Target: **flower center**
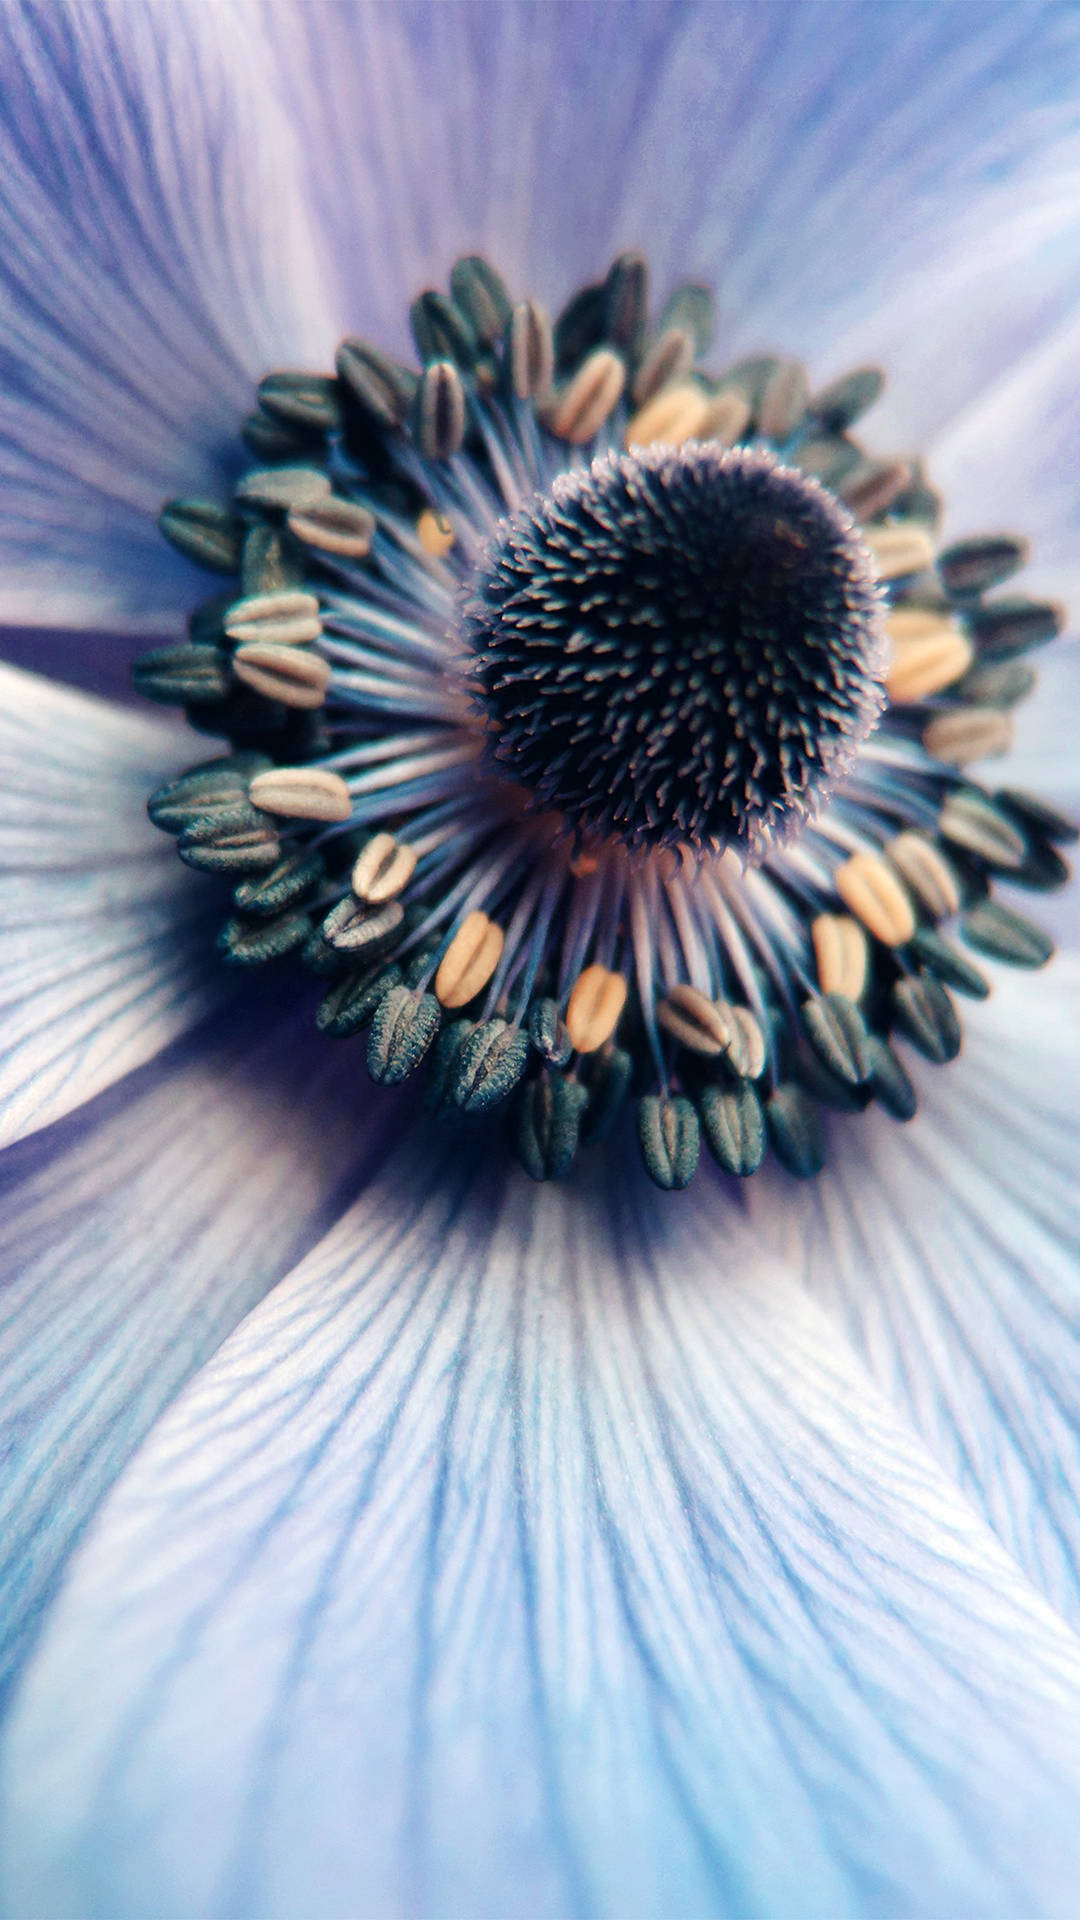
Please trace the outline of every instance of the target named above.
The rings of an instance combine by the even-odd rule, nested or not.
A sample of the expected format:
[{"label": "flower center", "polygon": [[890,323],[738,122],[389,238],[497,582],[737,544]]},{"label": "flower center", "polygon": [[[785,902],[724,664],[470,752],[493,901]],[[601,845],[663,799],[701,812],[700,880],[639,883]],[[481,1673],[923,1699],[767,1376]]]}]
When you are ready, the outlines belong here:
[{"label": "flower center", "polygon": [[769,1151],[801,1178],[825,1159],[822,1109],[878,1106],[906,1121],[917,1106],[904,1049],[944,1064],[962,1045],[955,995],[983,998],[990,986],[971,954],[1038,967],[1052,950],[1041,929],[994,896],[998,879],[1043,890],[1063,882],[1070,825],[1031,795],[983,787],[967,770],[1010,745],[1012,708],[1035,683],[1025,656],[1060,630],[1057,607],[996,591],[1026,561],[1025,541],[1000,533],[936,550],[939,501],[914,462],[872,457],[852,431],[882,386],[875,369],[859,369],[814,395],[799,365],[764,355],[711,371],[712,300],[701,286],[677,287],[652,321],[645,261],[628,253],[552,321],[477,256],[455,262],[448,292],[423,292],[410,310],[419,369],[354,338],[340,344],[333,375],[281,370],[264,377],[243,436],[256,461],[226,503],[175,500],[161,514],[167,538],[227,583],[189,618],[190,637],[138,661],[136,684],[224,742],[219,754],[165,782],[148,807],[185,862],[232,889],[217,945],[227,964],[243,969],[295,955],[322,984],[317,1026],[363,1047],[370,1076],[385,1085],[426,1070],[430,1105],[457,1120],[506,1105],[506,1134],[532,1178],[558,1177],[634,1103],[641,1157],[658,1186],[685,1187],[704,1144],[728,1175],[752,1175]]},{"label": "flower center", "polygon": [[558,809],[580,833],[618,839],[633,850],[687,844],[697,853],[737,849],[755,854],[818,808],[833,780],[849,768],[882,709],[886,656],[883,610],[870,556],[849,518],[820,486],[767,454],[692,442],[605,456],[556,480],[551,490],[502,522],[465,616],[494,758],[543,805]]}]

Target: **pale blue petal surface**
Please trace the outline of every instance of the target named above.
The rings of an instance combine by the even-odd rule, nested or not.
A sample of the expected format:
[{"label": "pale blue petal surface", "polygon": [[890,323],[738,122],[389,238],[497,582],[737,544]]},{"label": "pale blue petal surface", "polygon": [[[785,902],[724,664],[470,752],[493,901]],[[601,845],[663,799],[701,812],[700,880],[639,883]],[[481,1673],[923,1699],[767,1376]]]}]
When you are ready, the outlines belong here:
[{"label": "pale blue petal surface", "polygon": [[296,192],[294,139],[261,79],[261,44],[231,3],[138,5],[137,0],[8,0],[0,11],[0,615],[7,622],[173,628],[198,591],[196,572],[168,551],[153,522],[167,495],[219,489],[235,453],[236,430],[259,374],[282,355],[327,354],[336,334],[322,303],[306,214]]},{"label": "pale blue petal surface", "polygon": [[201,1373],[130,1468],[81,1553],[19,1700],[7,1751],[4,1868],[10,1914],[172,1918],[377,1916],[727,1915],[766,1920],[1062,1916],[1072,1912],[1080,1858],[1080,1648],[861,1375],[823,1314],[761,1254],[728,1197],[707,1182],[667,1207],[623,1176],[612,1193],[482,1187],[423,1134]]},{"label": "pale blue petal surface", "polygon": [[[9,1149],[0,1162],[5,1200],[0,1225],[0,1605],[0,1703],[25,1655],[64,1562],[88,1517],[177,1389],[335,1217],[373,1148],[369,1100],[362,1101],[355,1060],[310,1033],[308,1009],[289,1015],[264,991],[240,1018],[225,1012],[182,1052],[174,1051],[59,1128]],[[380,1138],[390,1116],[379,1113]]]},{"label": "pale blue petal surface", "polygon": [[798,1261],[813,1295],[829,1310],[889,1396],[1056,1608],[1076,1625],[1080,1617],[1080,956],[1070,954],[1037,981],[997,966],[991,1000],[965,1012],[966,1056],[950,1069],[919,1071],[921,1115],[905,1128],[874,1112],[835,1127],[830,1167],[811,1187],[764,1173],[749,1189],[750,1215],[778,1252]]},{"label": "pale blue petal surface", "polygon": [[516,284],[555,302],[598,273],[618,246],[644,246],[661,288],[686,275],[703,275],[720,288],[723,352],[783,347],[830,373],[847,358],[882,357],[894,376],[894,399],[882,411],[883,429],[925,439],[1073,308],[1080,283],[1080,221],[1074,184],[1080,145],[1080,20],[1061,6],[981,0],[912,8],[905,0],[644,0],[522,1],[498,8],[482,0],[256,0],[278,66],[284,111],[299,128],[309,197],[343,286],[339,303],[392,340],[403,337],[403,300],[445,271],[455,252],[487,248]]},{"label": "pale blue petal surface", "polygon": [[0,1144],[50,1123],[146,1061],[220,1002],[223,986],[207,962],[214,912],[206,888],[179,868],[174,846],[150,826],[144,811],[148,792],[190,755],[190,739],[178,728],[0,665]]}]

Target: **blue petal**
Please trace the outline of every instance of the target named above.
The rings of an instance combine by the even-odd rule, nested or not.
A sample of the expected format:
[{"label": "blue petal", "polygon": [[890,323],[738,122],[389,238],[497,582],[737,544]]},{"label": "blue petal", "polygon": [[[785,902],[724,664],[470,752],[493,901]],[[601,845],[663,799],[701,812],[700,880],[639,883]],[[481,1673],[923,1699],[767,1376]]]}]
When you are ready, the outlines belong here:
[{"label": "blue petal", "polygon": [[0,665],[0,1145],[55,1120],[144,1062],[220,1002],[223,990],[205,963],[211,935],[206,894],[178,865],[174,848],[148,825],[145,797],[190,751],[190,742],[177,729]]},{"label": "blue petal", "polygon": [[357,1101],[355,1062],[311,1035],[308,1011],[286,1023],[257,1004],[241,1020],[220,1018],[182,1057],[176,1051],[67,1124],[8,1151],[0,1162],[5,1203],[0,1228],[0,1594],[0,1701],[25,1655],[68,1555],[87,1519],[174,1393],[337,1214],[342,1176],[358,1174],[372,1131]]},{"label": "blue petal", "polygon": [[780,345],[830,372],[846,358],[883,358],[896,374],[897,408],[882,414],[887,428],[919,439],[939,427],[1074,304],[1080,269],[1080,226],[1073,187],[1076,156],[1075,68],[1080,22],[1058,7],[987,0],[913,12],[904,0],[739,0],[721,7],[678,0],[494,7],[485,0],[401,0],[392,8],[353,0],[261,0],[266,34],[277,56],[280,96],[301,137],[309,197],[342,274],[345,301],[390,340],[401,334],[401,300],[445,270],[456,251],[486,247],[515,283],[553,301],[596,274],[619,246],[645,246],[661,284],[695,273],[719,283],[730,352]]},{"label": "blue petal", "polygon": [[80,1556],[27,1679],[7,1747],[4,1871],[13,1916],[294,1916],[715,1915],[772,1920],[1066,1916],[1080,1872],[1080,1648],[862,1376],[820,1312],[762,1255],[730,1197],[707,1182],[671,1207],[622,1177],[608,1193],[494,1187],[423,1134],[201,1373],[133,1464]]},{"label": "blue petal", "polygon": [[764,1234],[802,1263],[812,1292],[834,1315],[886,1392],[1056,1608],[1080,1625],[1080,1187],[1077,1180],[1077,1131],[1080,1118],[1080,956],[1059,957],[1043,982],[996,969],[993,998],[969,1013],[965,1058],[943,1074],[921,1074],[921,1115],[904,1129],[873,1113],[836,1128],[830,1169],[811,1191],[763,1178],[751,1195],[751,1209]]},{"label": "blue petal", "polygon": [[255,378],[283,355],[326,354],[335,335],[321,302],[308,222],[296,195],[294,140],[261,80],[261,43],[233,4],[144,8],[130,0],[105,0],[91,8],[60,0],[43,7],[16,0],[0,9],[0,298],[5,316],[0,354],[0,617],[13,622],[170,628],[198,589],[196,571],[168,552],[153,523],[165,496],[217,489]]}]

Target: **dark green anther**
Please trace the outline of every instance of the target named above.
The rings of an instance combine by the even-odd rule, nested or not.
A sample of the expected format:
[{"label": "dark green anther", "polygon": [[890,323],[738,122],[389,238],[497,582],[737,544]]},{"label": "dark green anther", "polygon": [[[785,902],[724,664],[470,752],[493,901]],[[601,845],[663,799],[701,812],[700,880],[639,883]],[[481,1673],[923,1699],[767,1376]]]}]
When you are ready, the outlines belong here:
[{"label": "dark green anther", "polygon": [[136,658],[132,670],[135,689],[141,696],[166,704],[182,705],[218,701],[228,694],[232,679],[227,657],[214,646],[179,643],[152,650]]},{"label": "dark green anther", "polygon": [[185,864],[199,871],[232,875],[270,871],[281,858],[281,846],[274,820],[243,799],[230,806],[217,808],[198,817],[182,830],[177,841],[178,852]]},{"label": "dark green anther", "polygon": [[273,416],[289,425],[318,434],[328,434],[340,428],[341,418],[336,381],[328,377],[302,372],[281,371],[268,374],[258,385],[259,404]]},{"label": "dark green anther", "polygon": [[588,1056],[583,1064],[588,1100],[581,1127],[581,1144],[593,1144],[608,1137],[618,1118],[631,1086],[633,1075],[633,1060],[629,1052],[616,1046],[609,1046],[597,1054]]},{"label": "dark green anther", "polygon": [[335,983],[323,997],[316,1014],[316,1024],[320,1030],[334,1037],[350,1037],[368,1026],[385,994],[402,983],[402,971],[396,962],[360,971],[351,971]]},{"label": "dark green anther", "polygon": [[[433,969],[444,948],[444,941],[439,937],[411,950],[403,960],[403,976],[407,985],[418,986]],[[409,917],[407,913],[402,932],[409,931]]]},{"label": "dark green anther", "polygon": [[220,757],[194,766],[157,788],[148,800],[147,809],[151,821],[163,831],[178,833],[194,821],[218,808],[230,808],[246,800],[249,783],[256,774],[269,768],[272,763],[266,756],[253,753],[239,753]]},{"label": "dark green anther", "polygon": [[258,877],[243,881],[235,890],[234,903],[239,911],[259,916],[276,914],[304,897],[323,877],[326,866],[318,850],[300,848],[285,855],[273,868]]},{"label": "dark green anther", "polygon": [[957,596],[982,593],[998,585],[1025,565],[1029,554],[1029,543],[1022,536],[1006,535],[979,536],[954,543],[939,553],[936,564],[938,573],[949,593]]},{"label": "dark green anther", "polygon": [[907,1121],[914,1116],[917,1106],[917,1098],[913,1084],[895,1052],[881,1036],[873,1033],[869,1037],[871,1068],[870,1082],[875,1097],[881,1106],[897,1121]]},{"label": "dark green anther", "polygon": [[858,448],[851,442],[842,437],[832,438],[816,437],[802,442],[798,458],[799,469],[835,490],[858,469],[862,457]]},{"label": "dark green anther", "polygon": [[342,975],[348,967],[348,956],[337,951],[324,940],[320,929],[316,927],[300,953],[300,960],[305,969],[318,977],[333,977]]},{"label": "dark green anther", "polygon": [[688,1186],[696,1171],[700,1152],[700,1128],[697,1114],[690,1100],[682,1095],[671,1097],[647,1095],[640,1099],[638,1107],[638,1136],[644,1166],[654,1184],[665,1191],[680,1191]]},{"label": "dark green anther", "polygon": [[483,256],[471,255],[456,260],[450,272],[450,289],[456,309],[463,314],[477,341],[487,348],[494,346],[503,333],[509,321],[512,309],[509,295],[501,277]]},{"label": "dark green anther", "polygon": [[312,437],[299,428],[290,426],[275,416],[260,409],[245,417],[240,430],[244,444],[260,463],[292,460],[312,452]]},{"label": "dark green anther", "polygon": [[922,969],[935,975],[948,986],[967,997],[979,1000],[986,999],[990,992],[989,982],[976,966],[954,945],[933,929],[921,928],[909,944],[907,951]]},{"label": "dark green anther", "polygon": [[802,1016],[805,1030],[811,1045],[827,1071],[854,1088],[867,1081],[870,1070],[866,1027],[861,1014],[853,1002],[845,996],[834,992],[811,998],[802,1005]]},{"label": "dark green anther", "polygon": [[497,1017],[484,1023],[454,1022],[455,1026],[469,1026],[471,1031],[463,1035],[455,1051],[452,1067],[446,1075],[444,1096],[451,1105],[468,1114],[481,1113],[504,1100],[522,1078],[529,1058],[528,1040],[522,1030]]},{"label": "dark green anther", "polygon": [[645,337],[648,299],[648,268],[644,256],[637,252],[626,252],[613,262],[604,283],[604,337],[609,344],[633,362],[639,354]]},{"label": "dark green anther", "polygon": [[755,355],[742,358],[725,372],[720,382],[720,390],[735,389],[742,394],[756,415],[767,387],[783,363],[776,355]]},{"label": "dark green anther", "polygon": [[993,797],[1006,812],[1017,820],[1022,830],[1031,831],[1057,844],[1073,844],[1080,838],[1080,828],[1070,819],[1038,797],[1017,789],[1002,789]]},{"label": "dark green anther", "polygon": [[1030,890],[1045,892],[1057,891],[1069,882],[1072,872],[1069,864],[1058,850],[1048,842],[1032,839],[1029,844],[1029,852],[1024,864],[1010,878],[1014,884]]},{"label": "dark green anther", "polygon": [[372,1079],[382,1085],[396,1085],[408,1078],[419,1065],[439,1030],[442,1011],[434,995],[399,985],[391,988],[379,1001],[372,1019],[367,1048],[367,1066]]},{"label": "dark green anther", "polygon": [[[820,1104],[838,1112],[849,1114],[863,1112],[873,1096],[868,1078],[857,1084],[831,1071],[817,1052],[803,1041],[797,1045],[789,1069],[801,1086]],[[869,1066],[868,1052],[865,1057]]]},{"label": "dark green anther", "polygon": [[587,1098],[585,1086],[557,1071],[545,1071],[522,1087],[516,1109],[516,1146],[521,1163],[527,1174],[537,1182],[562,1177],[568,1172],[578,1147],[582,1116]]},{"label": "dark green anther", "polygon": [[930,975],[900,979],[893,988],[892,1001],[896,1025],[924,1057],[936,1064],[945,1064],[959,1054],[962,1044],[962,1029],[948,992],[938,979]]},{"label": "dark green anther", "polygon": [[410,323],[419,356],[424,363],[447,359],[463,370],[468,370],[475,362],[478,342],[472,327],[466,315],[452,298],[437,291],[429,290],[421,294],[410,307]]},{"label": "dark green anther", "polygon": [[766,1148],[765,1118],[757,1091],[750,1081],[741,1081],[731,1088],[717,1084],[706,1086],[700,1095],[699,1110],[706,1143],[719,1166],[730,1175],[746,1178],[760,1167]]},{"label": "dark green anther", "polygon": [[676,288],[665,303],[657,324],[657,333],[662,334],[674,329],[686,333],[691,339],[698,357],[708,352],[715,334],[716,322],[715,300],[711,288],[695,283],[684,283]]},{"label": "dark green anther", "polygon": [[1017,706],[1031,694],[1037,682],[1036,672],[1025,660],[1014,660],[975,666],[950,690],[950,695],[967,704],[1006,710]]},{"label": "dark green anther", "polygon": [[575,293],[555,321],[554,336],[556,371],[560,376],[571,372],[604,338],[606,311],[605,287],[597,284],[584,286]]},{"label": "dark green anther", "polygon": [[985,899],[961,917],[961,932],[966,942],[988,956],[1019,967],[1034,969],[1046,965],[1055,950],[1053,940],[1043,930],[1023,916],[990,899]]},{"label": "dark green anther", "polygon": [[463,1051],[479,1024],[475,1021],[461,1016],[443,1026],[433,1049],[425,1093],[425,1102],[431,1112],[445,1114],[453,1110],[452,1091]]},{"label": "dark green anther", "polygon": [[813,398],[812,412],[830,432],[843,433],[874,405],[882,393],[886,379],[880,368],[870,366],[856,369],[836,379]]},{"label": "dark green anther", "polygon": [[238,966],[260,965],[280,958],[296,950],[304,944],[310,933],[310,922],[307,915],[301,912],[286,912],[272,919],[248,920],[239,916],[230,919],[219,933],[217,943],[219,952],[228,964]]},{"label": "dark green anther", "polygon": [[804,1090],[794,1083],[782,1083],[770,1096],[766,1104],[766,1117],[770,1141],[778,1159],[788,1172],[800,1179],[812,1178],[820,1172],[825,1162],[825,1146],[820,1120],[814,1102]]},{"label": "dark green anther", "polygon": [[158,524],[165,537],[176,549],[205,569],[225,573],[238,571],[243,525],[234,515],[214,502],[197,499],[178,499],[168,503],[160,514]]},{"label": "dark green anther", "polygon": [[337,373],[348,393],[371,423],[384,432],[396,431],[404,423],[414,398],[417,382],[416,374],[377,348],[359,339],[351,338],[341,342],[336,355]]},{"label": "dark green anther", "polygon": [[280,527],[260,523],[250,528],[244,540],[241,568],[241,582],[244,595],[255,595],[300,587],[305,578],[305,563],[301,550]]},{"label": "dark green anther", "polygon": [[372,956],[397,940],[404,918],[404,909],[400,901],[394,900],[375,908],[368,907],[349,896],[339,902],[324,918],[321,928],[322,938],[338,952],[358,958]]},{"label": "dark green anther", "polygon": [[1036,602],[1021,598],[993,602],[972,609],[967,617],[980,661],[999,661],[1009,659],[1050,642],[1061,632],[1065,618],[1062,608],[1056,604]]},{"label": "dark green anther", "polygon": [[554,999],[546,998],[534,1002],[529,1010],[528,1022],[529,1036],[538,1053],[553,1066],[566,1065],[573,1050],[573,1045],[566,1025],[560,1014],[558,1003]]}]

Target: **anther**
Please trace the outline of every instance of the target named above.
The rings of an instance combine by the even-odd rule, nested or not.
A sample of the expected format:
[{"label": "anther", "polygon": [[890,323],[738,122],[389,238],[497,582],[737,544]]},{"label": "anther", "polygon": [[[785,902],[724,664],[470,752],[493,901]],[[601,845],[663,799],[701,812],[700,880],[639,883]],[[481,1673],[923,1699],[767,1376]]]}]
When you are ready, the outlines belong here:
[{"label": "anther", "polygon": [[1013,728],[1010,716],[994,707],[962,707],[936,715],[923,731],[922,740],[926,750],[936,758],[954,765],[961,765],[1004,754],[1013,744]]},{"label": "anther", "polygon": [[347,820],[353,810],[348,786],[341,776],[328,769],[313,767],[275,767],[256,775],[250,785],[249,792],[253,804],[271,813],[288,818],[334,822]]},{"label": "anther", "polygon": [[323,635],[318,600],[314,594],[296,588],[248,596],[234,603],[229,609],[225,619],[225,632],[238,644],[260,642],[278,645],[300,645],[318,640]]},{"label": "anther", "polygon": [[677,446],[689,439],[699,437],[709,411],[709,402],[701,388],[687,384],[666,387],[643,405],[630,421],[625,434],[625,446],[663,444]]},{"label": "anther", "polygon": [[377,905],[394,898],[404,890],[416,869],[417,855],[412,848],[399,842],[389,833],[379,832],[369,841],[355,861],[351,875],[351,888],[357,898],[369,905]]},{"label": "anther", "polygon": [[331,676],[330,664],[319,655],[291,645],[250,644],[241,647],[233,658],[233,671],[241,681],[267,697],[301,710],[314,710],[324,705]]},{"label": "anther", "polygon": [[501,957],[505,937],[502,929],[483,912],[471,911],[465,918],[450,942],[439,965],[435,980],[435,993],[442,1006],[452,1010],[467,1005],[490,981]]},{"label": "anther", "polygon": [[642,408],[671,383],[680,383],[693,365],[695,357],[695,344],[689,333],[682,328],[671,327],[657,338],[644,357],[632,383],[632,396],[635,406]]},{"label": "anther", "polygon": [[933,541],[925,528],[916,524],[885,524],[865,528],[864,537],[874,557],[879,578],[888,581],[919,573],[931,566],[934,558]]},{"label": "anther", "polygon": [[232,574],[238,570],[242,537],[242,524],[236,516],[216,503],[195,499],[178,499],[167,504],[159,516],[159,529],[174,547],[197,564],[211,571]]},{"label": "anther", "polygon": [[545,417],[548,428],[556,437],[581,446],[594,438],[621,398],[625,381],[625,366],[619,356],[609,349],[601,347],[586,359],[554,402]]},{"label": "anther", "polygon": [[923,909],[934,919],[945,918],[959,910],[960,898],[955,875],[945,859],[934,845],[920,834],[907,830],[890,840],[886,848],[887,856]]},{"label": "anther", "polygon": [[284,510],[310,508],[328,497],[332,491],[329,476],[322,469],[296,466],[283,466],[253,470],[239,481],[235,489],[236,498],[247,506]]},{"label": "anther", "polygon": [[719,1057],[728,1052],[735,1039],[735,1027],[705,994],[691,986],[680,984],[671,988],[657,1010],[658,1023],[678,1042],[692,1051],[705,1057]]},{"label": "anther", "polygon": [[286,523],[294,537],[306,545],[342,558],[362,558],[369,552],[374,531],[374,518],[366,508],[347,500],[331,498],[307,508],[290,508]]},{"label": "anther", "polygon": [[815,918],[811,930],[819,983],[823,994],[841,994],[854,1003],[860,998],[866,983],[869,954],[866,935],[861,924],[850,916],[822,914]]},{"label": "anther", "polygon": [[919,702],[937,694],[961,679],[971,666],[974,655],[972,643],[954,622],[936,614],[920,610],[898,609],[890,615],[887,625],[893,648],[893,660],[889,670],[887,688],[891,701],[901,704]]},{"label": "anther", "polygon": [[599,964],[593,964],[585,968],[575,983],[570,995],[565,1016],[566,1024],[574,1049],[583,1053],[595,1052],[612,1037],[626,1002],[627,982],[621,975]]},{"label": "anther", "polygon": [[915,918],[909,897],[897,877],[883,860],[871,853],[856,853],[836,869],[833,878],[836,891],[841,900],[876,939],[891,947],[904,944],[915,931]]}]

